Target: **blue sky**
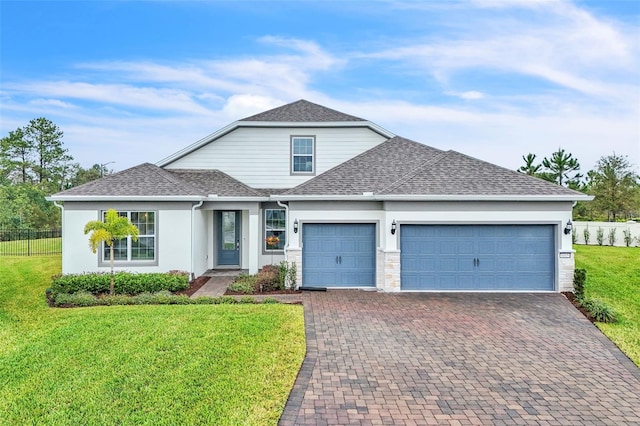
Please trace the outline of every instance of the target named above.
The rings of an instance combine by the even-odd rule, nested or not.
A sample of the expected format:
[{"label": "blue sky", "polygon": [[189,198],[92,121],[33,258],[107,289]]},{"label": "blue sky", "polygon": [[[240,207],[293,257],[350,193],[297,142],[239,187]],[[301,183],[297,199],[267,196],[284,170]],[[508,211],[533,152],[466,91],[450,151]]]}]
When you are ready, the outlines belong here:
[{"label": "blue sky", "polygon": [[577,156],[585,172],[602,156],[614,153],[627,155],[637,168],[640,163],[640,1],[552,1],[516,0],[470,1],[324,1],[273,2],[169,1],[4,1],[0,2],[0,137],[40,115],[49,118],[65,132],[64,144],[82,166],[117,161],[109,166],[119,170],[144,162],[155,162],[242,117],[303,98],[370,120],[395,133],[441,149],[451,149],[513,169],[522,165],[521,156],[533,151],[541,159],[561,147]]}]

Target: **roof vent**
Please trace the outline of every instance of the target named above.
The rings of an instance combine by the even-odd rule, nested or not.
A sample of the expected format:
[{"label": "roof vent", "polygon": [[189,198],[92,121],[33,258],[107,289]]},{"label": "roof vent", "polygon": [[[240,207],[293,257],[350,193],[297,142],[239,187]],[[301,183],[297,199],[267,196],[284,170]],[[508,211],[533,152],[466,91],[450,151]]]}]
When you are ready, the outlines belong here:
[{"label": "roof vent", "polygon": [[208,194],[208,198],[217,198],[218,196],[218,194]]},{"label": "roof vent", "polygon": [[362,195],[365,196],[372,196],[375,194],[372,192],[363,192]]}]

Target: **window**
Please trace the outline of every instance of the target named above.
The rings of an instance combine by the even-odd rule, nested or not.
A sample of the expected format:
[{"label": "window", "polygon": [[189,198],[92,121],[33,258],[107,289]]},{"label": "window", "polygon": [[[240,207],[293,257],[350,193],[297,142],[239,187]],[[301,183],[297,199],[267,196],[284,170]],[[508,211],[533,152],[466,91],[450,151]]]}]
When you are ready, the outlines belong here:
[{"label": "window", "polygon": [[[265,209],[265,228],[264,251],[280,251],[284,250],[286,239],[286,213],[284,209]],[[267,244],[267,237],[276,236],[279,240],[275,245]]]},{"label": "window", "polygon": [[292,154],[291,165],[292,163],[292,173],[315,173],[314,160],[315,151],[314,146],[315,139],[311,136],[297,136],[291,138],[292,148],[291,150]]},{"label": "window", "polygon": [[[155,261],[156,241],[156,213],[152,211],[118,211],[119,216],[126,217],[139,229],[138,241],[134,241],[129,237],[114,241],[114,261]],[[109,262],[111,248],[103,244],[103,262]],[[107,213],[103,212],[103,221]]]}]

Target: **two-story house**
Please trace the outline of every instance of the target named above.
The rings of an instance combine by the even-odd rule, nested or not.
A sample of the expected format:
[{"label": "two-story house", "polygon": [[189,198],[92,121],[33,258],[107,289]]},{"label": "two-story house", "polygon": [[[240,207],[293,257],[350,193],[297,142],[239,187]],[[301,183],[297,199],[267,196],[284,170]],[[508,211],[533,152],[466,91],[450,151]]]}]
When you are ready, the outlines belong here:
[{"label": "two-story house", "polygon": [[[369,121],[302,100],[234,122],[153,165],[146,163],[51,196],[63,210],[63,274],[108,270],[109,248],[92,253],[82,229],[88,221],[101,218],[107,209],[114,208],[140,228],[139,240],[121,239],[114,248],[117,268],[134,271],[186,270],[197,276],[210,269],[246,269],[253,274],[264,265],[284,260],[297,263],[299,286],[375,288],[386,291],[562,291],[572,288],[574,261],[570,231],[572,204],[579,200],[590,200],[589,196],[452,151],[443,151],[396,135]],[[267,243],[268,236],[278,236],[278,243]]]}]

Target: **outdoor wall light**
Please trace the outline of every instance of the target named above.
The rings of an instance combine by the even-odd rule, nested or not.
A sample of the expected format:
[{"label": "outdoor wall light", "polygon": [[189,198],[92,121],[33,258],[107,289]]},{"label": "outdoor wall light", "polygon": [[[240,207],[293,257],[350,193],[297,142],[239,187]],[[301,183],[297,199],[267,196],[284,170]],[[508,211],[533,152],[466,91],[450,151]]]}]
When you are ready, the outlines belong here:
[{"label": "outdoor wall light", "polygon": [[294,233],[298,233],[299,226],[299,222],[297,218],[294,220],[293,227]]},{"label": "outdoor wall light", "polygon": [[391,227],[391,234],[394,235],[395,235],[397,227],[397,222],[396,224],[395,218],[392,222]]},{"label": "outdoor wall light", "polygon": [[571,220],[569,220],[566,225],[564,229],[564,234],[567,235],[571,233],[572,229],[572,224]]}]

